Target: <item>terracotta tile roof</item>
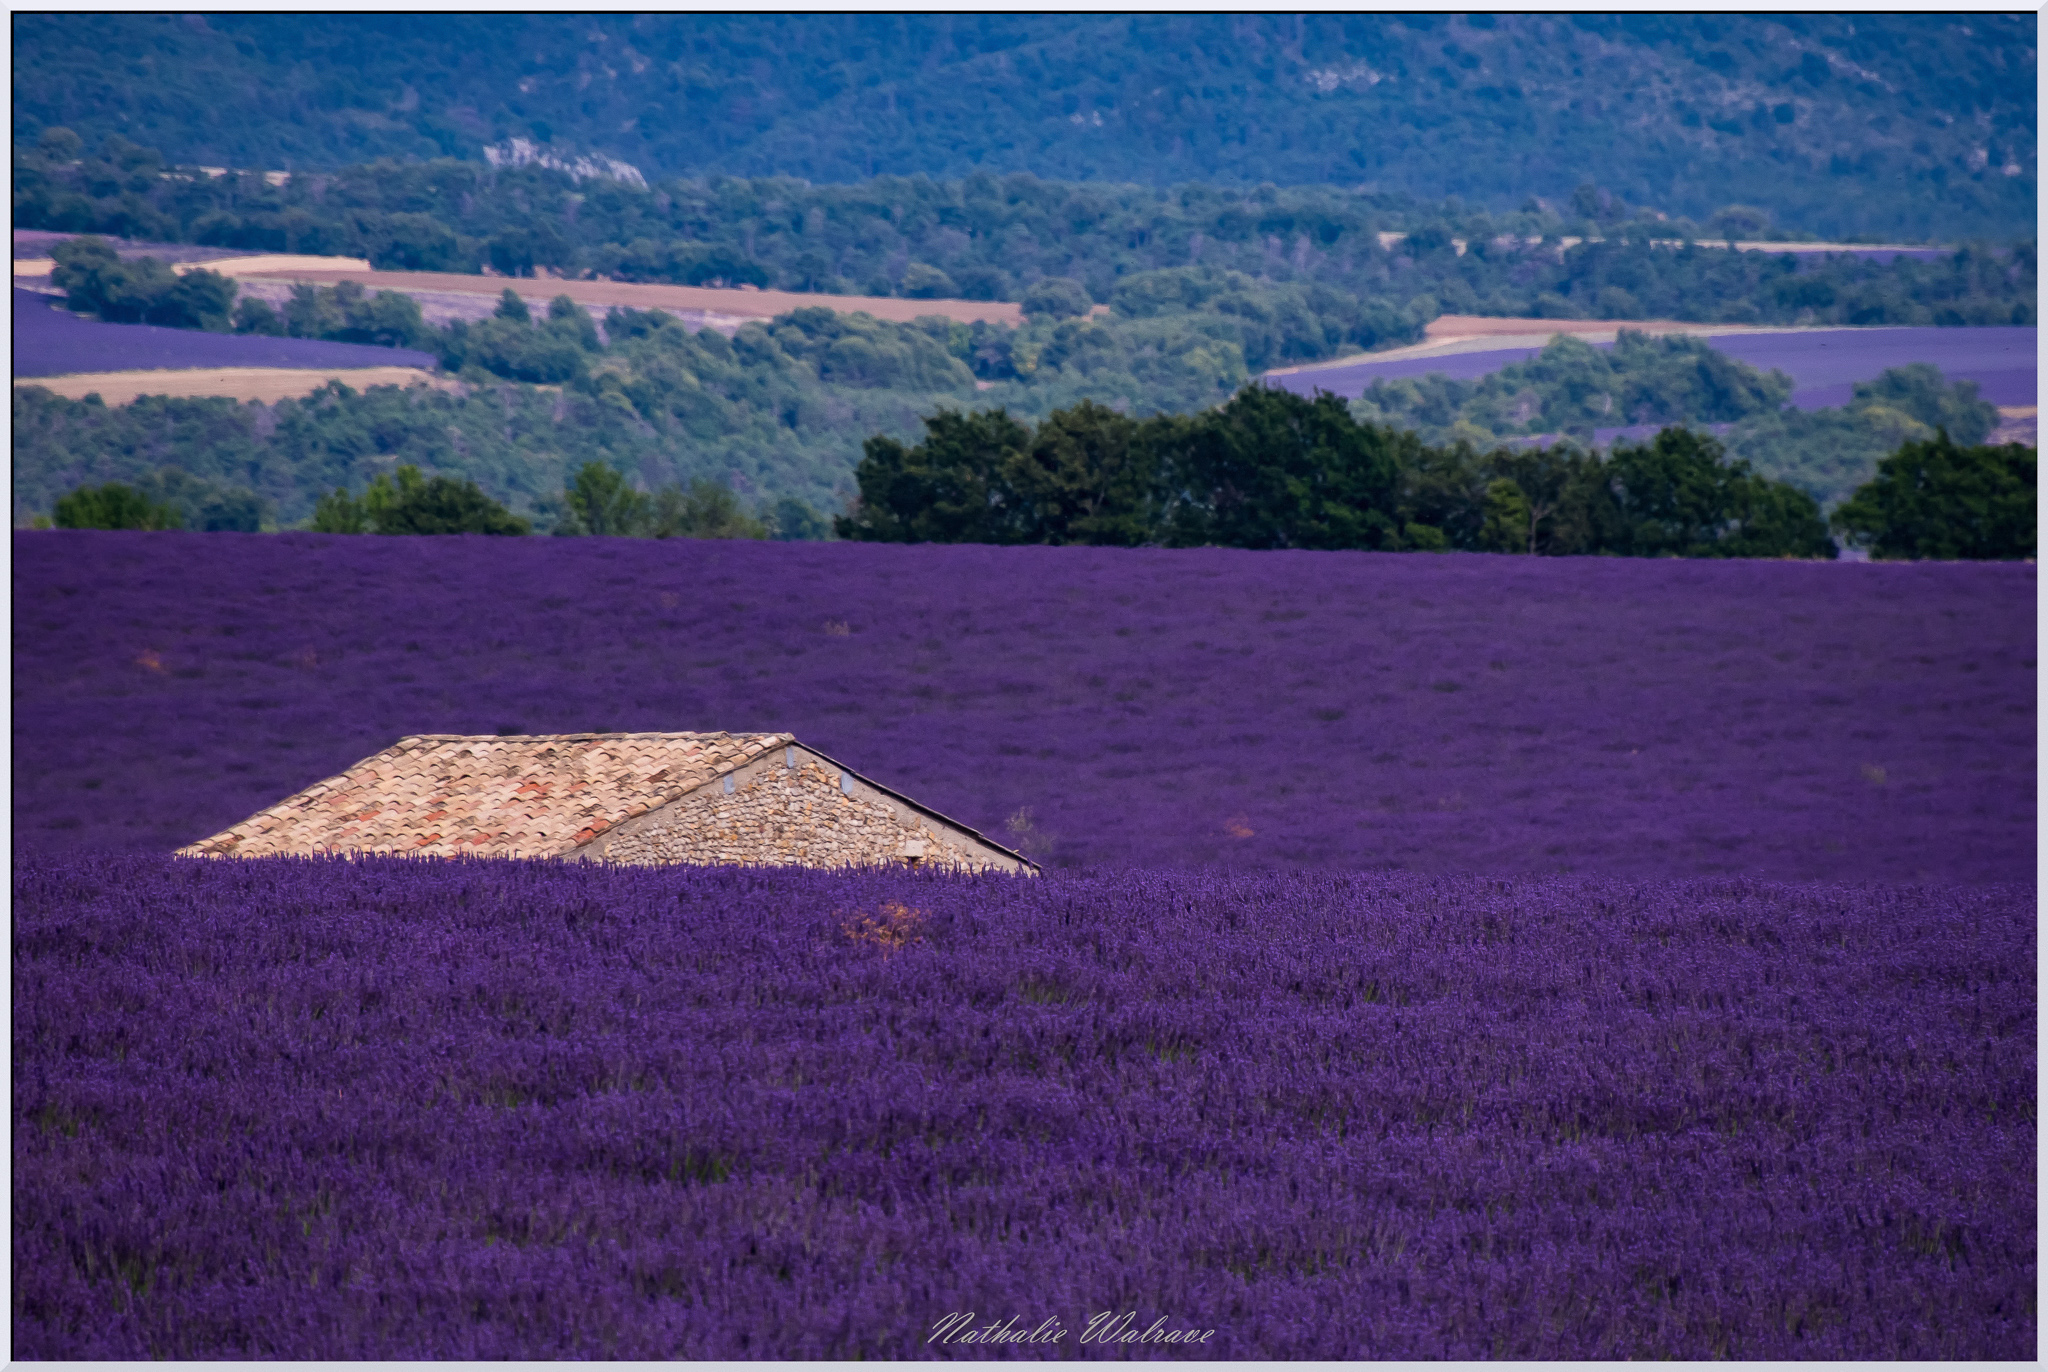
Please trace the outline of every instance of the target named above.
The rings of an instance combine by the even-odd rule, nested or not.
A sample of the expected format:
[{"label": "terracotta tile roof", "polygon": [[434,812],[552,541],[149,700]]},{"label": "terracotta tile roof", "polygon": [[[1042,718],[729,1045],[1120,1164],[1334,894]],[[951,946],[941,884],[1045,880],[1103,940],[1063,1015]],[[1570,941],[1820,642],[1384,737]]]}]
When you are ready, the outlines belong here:
[{"label": "terracotta tile roof", "polygon": [[212,837],[178,850],[184,856],[256,856],[355,851],[450,856],[542,857],[568,854],[618,823],[669,801],[772,750],[794,742],[792,734],[650,733],[512,736],[412,736]]}]

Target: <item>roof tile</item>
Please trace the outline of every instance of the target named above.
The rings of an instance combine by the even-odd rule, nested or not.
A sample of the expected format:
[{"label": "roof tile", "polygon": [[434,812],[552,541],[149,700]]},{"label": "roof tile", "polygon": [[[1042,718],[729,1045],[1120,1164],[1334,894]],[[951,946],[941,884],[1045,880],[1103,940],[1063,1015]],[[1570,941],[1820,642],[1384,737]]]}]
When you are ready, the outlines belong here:
[{"label": "roof tile", "polygon": [[733,769],[739,760],[794,741],[791,735],[664,734],[489,737],[409,736],[337,776],[325,779],[231,828],[179,851],[187,856],[258,856],[319,851],[411,851],[437,856],[489,846],[509,857],[561,856],[613,826]]}]

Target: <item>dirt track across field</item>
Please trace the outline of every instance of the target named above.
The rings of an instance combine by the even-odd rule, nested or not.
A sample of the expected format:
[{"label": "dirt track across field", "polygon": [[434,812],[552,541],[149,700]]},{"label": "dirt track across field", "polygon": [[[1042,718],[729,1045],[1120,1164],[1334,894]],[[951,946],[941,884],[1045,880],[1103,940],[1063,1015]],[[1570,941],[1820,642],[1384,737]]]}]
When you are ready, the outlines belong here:
[{"label": "dirt track across field", "polygon": [[820,307],[844,313],[863,312],[883,321],[908,322],[918,317],[939,316],[965,323],[980,320],[1017,325],[1023,321],[1019,303],[850,296],[759,290],[415,272],[295,270],[238,272],[243,279],[304,282],[326,285],[355,280],[368,291],[389,290],[407,293],[468,294],[496,297],[509,287],[523,299],[542,304],[562,294],[586,307],[620,306],[747,319],[766,319],[806,307]]},{"label": "dirt track across field", "polygon": [[447,388],[455,384],[417,368],[392,366],[350,369],[228,368],[181,370],[146,370],[76,374],[16,380],[15,387],[39,386],[74,401],[95,393],[109,406],[125,405],[146,394],[179,398],[220,397],[238,400],[271,402],[305,396],[333,379],[359,391],[372,386],[426,384]]}]

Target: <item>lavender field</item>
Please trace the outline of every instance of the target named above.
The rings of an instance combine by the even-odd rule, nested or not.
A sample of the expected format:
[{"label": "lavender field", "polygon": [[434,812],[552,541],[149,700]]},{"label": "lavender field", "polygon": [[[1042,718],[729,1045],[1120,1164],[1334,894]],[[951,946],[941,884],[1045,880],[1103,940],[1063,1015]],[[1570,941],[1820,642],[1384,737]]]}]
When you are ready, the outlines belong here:
[{"label": "lavender field", "polygon": [[1641,879],[1736,875],[1777,880],[2032,882],[2035,838],[2035,579],[2032,565],[1843,564],[577,539],[397,538],[55,531],[14,535],[14,833],[19,850],[170,852],[414,733],[780,730],[1055,867],[1127,866],[1580,874]]},{"label": "lavender field", "polygon": [[[1055,873],[1044,879],[401,862],[223,861],[43,855],[14,864],[14,1349],[21,1358],[830,1358],[1024,1355],[1268,1358],[2029,1358],[2035,1347],[2033,889],[1208,872]],[[1065,1338],[1036,1345],[925,1342],[953,1312]],[[1081,1343],[1096,1313],[1131,1314],[1128,1331],[1214,1332],[1200,1345]],[[240,585],[261,606],[264,572]]]},{"label": "lavender field", "polygon": [[61,310],[56,298],[16,288],[13,297],[13,374],[17,379],[105,371],[230,367],[321,369],[402,366],[434,367],[433,355],[415,350],[307,339],[210,333],[197,330],[87,320]]},{"label": "lavender field", "polygon": [[[1920,363],[1937,365],[1949,381],[1977,381],[1983,399],[2000,406],[2027,406],[2037,404],[2037,331],[2034,327],[1926,328],[1814,329],[1712,336],[1714,349],[1763,370],[1781,369],[1794,379],[1793,406],[1809,410],[1848,404],[1855,382],[1875,380],[1885,369]],[[1457,380],[1474,380],[1536,355],[1541,348],[1523,347],[1382,362],[1363,361],[1272,377],[1272,383],[1308,396],[1321,389],[1355,399],[1376,381],[1440,373]]]}]

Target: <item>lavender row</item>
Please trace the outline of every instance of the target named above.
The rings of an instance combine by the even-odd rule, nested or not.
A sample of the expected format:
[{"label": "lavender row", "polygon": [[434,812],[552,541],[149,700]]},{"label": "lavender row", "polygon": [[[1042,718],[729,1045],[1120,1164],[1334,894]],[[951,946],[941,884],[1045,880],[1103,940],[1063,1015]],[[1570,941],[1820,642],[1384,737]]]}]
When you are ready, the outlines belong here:
[{"label": "lavender row", "polygon": [[1053,865],[1217,866],[1974,882],[2034,879],[2035,649],[2032,566],[1811,564],[1182,550],[58,532],[15,536],[14,834],[24,849],[172,849],[226,827],[412,733],[784,730],[890,786]]},{"label": "lavender row", "polygon": [[[14,872],[14,1347],[26,1358],[869,1357],[1154,1353],[1232,1357],[2027,1357],[2035,1344],[2033,890],[1145,873],[1020,878],[293,860],[213,864],[133,857],[17,860]],[[1197,1349],[1081,1345],[1087,1318],[1103,1310],[1216,1334]],[[1069,1331],[1049,1345],[930,1345],[933,1325],[955,1312]]]}]

